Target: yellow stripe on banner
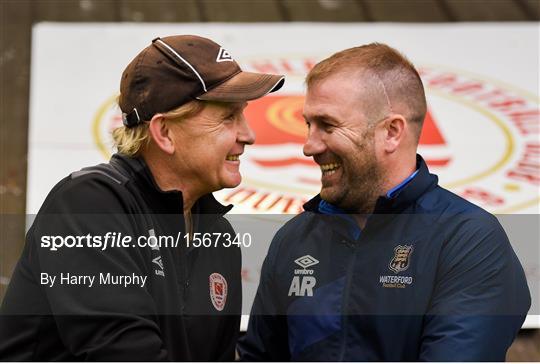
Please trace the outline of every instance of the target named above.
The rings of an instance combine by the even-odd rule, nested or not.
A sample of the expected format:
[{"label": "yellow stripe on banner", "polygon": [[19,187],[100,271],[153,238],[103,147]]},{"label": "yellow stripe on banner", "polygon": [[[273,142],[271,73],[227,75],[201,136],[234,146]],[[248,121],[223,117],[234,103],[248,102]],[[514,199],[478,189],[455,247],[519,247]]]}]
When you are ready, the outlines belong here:
[{"label": "yellow stripe on banner", "polygon": [[508,207],[500,210],[492,211],[493,214],[508,214],[530,207],[534,205],[538,205],[540,208],[540,197],[524,202],[523,203]]},{"label": "yellow stripe on banner", "polygon": [[108,147],[104,144],[100,134],[100,128],[104,115],[109,109],[114,102],[116,102],[118,95],[114,95],[107,99],[98,110],[94,118],[92,125],[92,135],[97,147],[100,152],[105,158],[106,160],[110,159],[111,155]]},{"label": "yellow stripe on banner", "polygon": [[429,92],[438,96],[462,103],[482,114],[493,121],[502,131],[506,140],[506,147],[502,158],[497,163],[486,170],[467,178],[454,182],[448,183],[443,186],[448,189],[452,189],[457,187],[477,181],[494,173],[504,166],[510,159],[515,148],[515,143],[511,133],[508,127],[502,120],[492,113],[485,109],[480,107],[476,104],[469,101],[461,97],[446,94],[440,91],[428,88]]}]

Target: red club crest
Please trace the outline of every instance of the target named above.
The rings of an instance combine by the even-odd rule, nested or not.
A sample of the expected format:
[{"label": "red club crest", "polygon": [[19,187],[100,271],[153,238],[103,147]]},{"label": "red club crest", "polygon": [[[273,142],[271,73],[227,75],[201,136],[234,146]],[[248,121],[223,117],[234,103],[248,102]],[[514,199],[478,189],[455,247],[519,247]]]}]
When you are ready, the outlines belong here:
[{"label": "red club crest", "polygon": [[213,305],[216,310],[221,311],[224,309],[226,303],[228,288],[227,282],[225,278],[221,274],[217,273],[212,273],[209,277],[209,282],[210,298]]}]

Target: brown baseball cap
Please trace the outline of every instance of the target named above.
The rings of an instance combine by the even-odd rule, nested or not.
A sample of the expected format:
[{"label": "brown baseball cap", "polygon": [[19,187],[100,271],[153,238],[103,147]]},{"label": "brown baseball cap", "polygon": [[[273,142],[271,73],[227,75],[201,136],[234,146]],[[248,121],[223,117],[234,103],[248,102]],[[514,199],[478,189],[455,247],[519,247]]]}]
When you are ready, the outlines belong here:
[{"label": "brown baseball cap", "polygon": [[123,122],[125,126],[130,127],[149,120],[157,113],[170,111],[192,100],[201,100],[231,102],[246,101],[256,99],[281,88],[284,82],[284,75],[279,75],[244,72],[232,57],[227,50],[209,39],[192,35],[180,35],[154,39],[151,45],[142,50],[131,62],[123,72],[120,87],[119,106],[123,113]]}]

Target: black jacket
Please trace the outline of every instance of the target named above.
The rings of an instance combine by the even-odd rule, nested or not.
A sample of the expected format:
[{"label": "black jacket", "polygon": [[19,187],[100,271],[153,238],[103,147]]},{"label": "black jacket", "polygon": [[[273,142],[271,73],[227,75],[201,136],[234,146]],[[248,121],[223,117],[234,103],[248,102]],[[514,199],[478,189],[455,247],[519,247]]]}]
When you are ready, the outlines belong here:
[{"label": "black jacket", "polygon": [[[81,170],[60,181],[49,194],[27,234],[24,252],[16,267],[2,305],[0,319],[0,360],[92,360],[131,361],[146,360],[201,361],[234,360],[234,349],[239,329],[241,305],[241,253],[238,247],[187,248],[184,238],[185,231],[181,192],[161,192],[143,160],[114,155],[109,163]],[[176,247],[157,247],[140,246],[96,248],[85,245],[69,248],[65,246],[54,250],[42,240],[44,236],[104,236],[109,232],[133,237],[166,236],[181,237]],[[223,207],[210,194],[201,198],[191,210],[195,215],[195,232],[235,234],[230,224],[223,216],[231,207]],[[148,277],[144,283],[124,280],[117,282],[108,279],[112,277],[135,277]],[[96,278],[92,285],[84,278],[70,285],[70,279],[87,276]],[[43,273],[56,278],[55,285],[43,279]]]}]

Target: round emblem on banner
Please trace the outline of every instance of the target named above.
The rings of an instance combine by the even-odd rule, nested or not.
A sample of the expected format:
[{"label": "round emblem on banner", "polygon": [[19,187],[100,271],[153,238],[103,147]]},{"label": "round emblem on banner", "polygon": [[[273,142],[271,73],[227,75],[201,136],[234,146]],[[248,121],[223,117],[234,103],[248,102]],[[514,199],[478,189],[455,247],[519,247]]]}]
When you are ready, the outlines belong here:
[{"label": "round emblem on banner", "polygon": [[228,286],[225,278],[221,274],[217,273],[212,273],[209,277],[209,285],[210,295],[211,301],[216,310],[222,311],[226,303]]},{"label": "round emblem on banner", "polygon": [[[428,108],[419,142],[418,149],[432,173],[438,175],[441,186],[494,214],[525,213],[537,213],[540,203],[538,188],[540,184],[539,161],[540,150],[538,118],[540,114],[538,95],[511,84],[507,84],[485,76],[439,66],[419,66],[419,72],[426,90]],[[302,115],[304,101],[303,86],[287,93],[271,94],[250,103],[245,110],[245,115],[257,137],[255,144],[246,149],[242,157],[242,184],[234,189],[225,189],[215,192],[215,197],[224,204],[235,204],[235,212],[294,214],[302,212],[304,203],[320,191],[321,168],[311,159],[304,156],[302,150],[307,134],[307,128]],[[97,147],[108,160],[112,149],[111,131],[122,124],[119,108],[113,106],[115,98],[111,97],[98,111],[93,128]],[[300,84],[314,62],[309,57],[305,59],[288,59],[285,67],[282,58],[277,65],[268,60],[267,67],[274,66],[275,72],[295,76],[289,84]]]}]

